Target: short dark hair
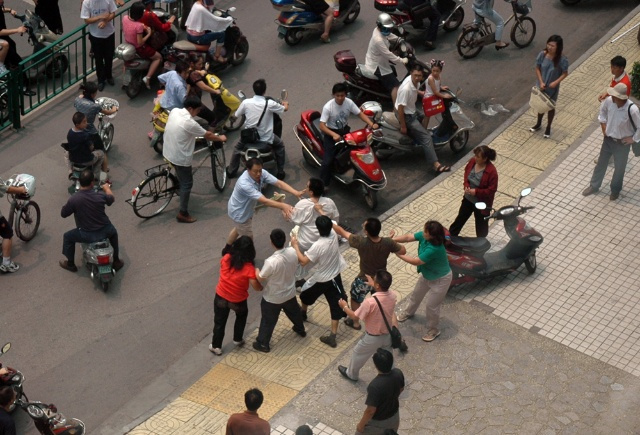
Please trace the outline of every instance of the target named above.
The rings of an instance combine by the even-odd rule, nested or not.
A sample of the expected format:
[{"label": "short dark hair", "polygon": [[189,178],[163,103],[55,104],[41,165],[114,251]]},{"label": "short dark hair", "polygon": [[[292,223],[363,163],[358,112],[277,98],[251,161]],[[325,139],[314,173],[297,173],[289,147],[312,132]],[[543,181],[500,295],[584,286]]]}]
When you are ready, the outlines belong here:
[{"label": "short dark hair", "polygon": [[627,61],[625,60],[627,59],[622,56],[618,55],[614,57],[613,57],[610,62],[612,66],[620,67],[624,69],[626,66]]},{"label": "short dark hair", "polygon": [[263,394],[258,388],[252,388],[246,392],[244,397],[247,410],[255,412],[259,409],[262,404],[264,399]]},{"label": "short dark hair", "polygon": [[443,244],[445,239],[445,235],[444,228],[439,222],[432,220],[425,222],[424,231],[428,232],[430,236],[430,240],[429,241],[432,245],[439,246]]},{"label": "short dark hair", "polygon": [[175,71],[176,73],[180,74],[189,69],[189,66],[186,62],[182,60],[178,60],[176,63],[175,67]]},{"label": "short dark hair", "polygon": [[309,426],[305,424],[298,427],[295,432],[295,435],[313,435],[313,431],[312,430]]},{"label": "short dark hair", "polygon": [[372,358],[375,366],[379,372],[384,373],[388,373],[392,371],[393,365],[393,354],[387,350],[382,348],[378,348],[376,352]]},{"label": "short dark hair", "polygon": [[480,145],[474,149],[474,155],[478,156],[480,154],[485,158],[489,160],[490,161],[495,161],[497,154],[495,150],[485,145]]},{"label": "short dark hair", "polygon": [[347,93],[348,91],[348,87],[344,82],[341,82],[334,84],[332,88],[332,94],[334,95],[337,93]]},{"label": "short dark hair", "polygon": [[316,219],[315,223],[321,237],[327,237],[330,235],[333,225],[333,224],[330,218],[326,216],[320,216]]},{"label": "short dark hair", "polygon": [[270,239],[273,244],[277,249],[281,249],[284,247],[286,240],[286,236],[283,230],[279,228],[273,229],[270,235]]},{"label": "short dark hair", "polygon": [[257,79],[253,84],[253,90],[256,95],[262,96],[265,94],[267,86],[266,83],[265,79]]},{"label": "short dark hair", "polygon": [[201,99],[198,96],[194,95],[188,95],[184,100],[183,105],[185,109],[197,109],[201,107],[202,105]]},{"label": "short dark hair", "polygon": [[380,287],[384,291],[388,291],[391,286],[392,282],[392,275],[387,270],[381,269],[376,272],[374,280]]},{"label": "short dark hair", "polygon": [[80,89],[83,93],[83,97],[88,98],[92,98],[90,97],[98,92],[98,85],[95,81],[89,81],[84,83],[80,84]]},{"label": "short dark hair", "polygon": [[410,69],[410,73],[412,73],[414,71],[419,71],[423,73],[425,72],[425,70],[422,65],[418,64],[420,63],[416,63],[412,65]]},{"label": "short dark hair", "polygon": [[10,386],[2,386],[4,387],[0,387],[0,407],[5,407],[10,404],[15,400],[16,396],[15,390]]},{"label": "short dark hair", "polygon": [[324,184],[322,180],[318,178],[313,177],[309,179],[309,190],[313,197],[321,197],[324,192],[324,188],[325,188]]},{"label": "short dark hair", "polygon": [[374,217],[370,217],[365,220],[364,228],[367,233],[368,234],[373,237],[378,237],[379,234],[381,230],[381,224],[380,220]]},{"label": "short dark hair", "polygon": [[145,11],[145,7],[143,3],[139,1],[132,4],[129,11],[129,15],[131,19],[135,21],[139,21],[143,16]]},{"label": "short dark hair", "polygon": [[250,158],[246,163],[246,168],[250,170],[253,166],[258,165],[263,166],[263,163],[261,159],[257,157],[253,157],[255,158]]},{"label": "short dark hair", "polygon": [[79,125],[85,118],[86,120],[86,116],[84,113],[80,112],[75,112],[72,118],[72,121],[74,125]]},{"label": "short dark hair", "polygon": [[91,184],[94,180],[94,174],[92,170],[90,169],[84,169],[81,173],[79,178],[80,186],[83,187],[87,187],[91,185]]}]

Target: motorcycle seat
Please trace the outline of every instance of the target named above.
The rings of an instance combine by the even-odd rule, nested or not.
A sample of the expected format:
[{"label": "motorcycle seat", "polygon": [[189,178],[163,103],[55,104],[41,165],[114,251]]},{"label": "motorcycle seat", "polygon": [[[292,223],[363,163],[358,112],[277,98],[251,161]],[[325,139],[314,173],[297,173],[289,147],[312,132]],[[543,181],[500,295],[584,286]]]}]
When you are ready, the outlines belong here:
[{"label": "motorcycle seat", "polygon": [[366,78],[374,80],[378,80],[378,77],[367,69],[364,64],[358,64],[356,67],[356,73]]},{"label": "motorcycle seat", "polygon": [[184,51],[194,51],[207,52],[211,45],[201,45],[195,44],[187,40],[180,40],[173,43],[173,47],[177,50]]},{"label": "motorcycle seat", "polygon": [[383,112],[382,117],[385,122],[390,125],[399,130],[401,127],[399,122],[394,112],[386,111],[387,112]]},{"label": "motorcycle seat", "polygon": [[311,124],[313,131],[314,135],[321,141],[323,140],[323,136],[320,129],[320,118],[318,117],[313,119],[312,120],[312,124]]},{"label": "motorcycle seat", "polygon": [[464,251],[469,252],[485,252],[489,250],[491,246],[490,242],[486,238],[482,237],[470,237],[450,236],[450,241],[453,246]]}]

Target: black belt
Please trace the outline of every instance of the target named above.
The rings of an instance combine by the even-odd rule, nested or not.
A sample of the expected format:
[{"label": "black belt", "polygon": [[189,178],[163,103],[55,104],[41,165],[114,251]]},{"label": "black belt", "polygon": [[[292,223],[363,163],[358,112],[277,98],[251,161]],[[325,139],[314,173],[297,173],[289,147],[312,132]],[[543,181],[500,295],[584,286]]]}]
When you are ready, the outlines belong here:
[{"label": "black belt", "polygon": [[372,336],[377,336],[375,337],[379,336],[388,335],[388,333],[382,334],[371,334],[366,331],[365,332],[366,334]]},{"label": "black belt", "polygon": [[613,141],[617,143],[625,144],[624,143],[622,140],[622,139],[613,138],[613,137],[608,136],[606,137]]}]

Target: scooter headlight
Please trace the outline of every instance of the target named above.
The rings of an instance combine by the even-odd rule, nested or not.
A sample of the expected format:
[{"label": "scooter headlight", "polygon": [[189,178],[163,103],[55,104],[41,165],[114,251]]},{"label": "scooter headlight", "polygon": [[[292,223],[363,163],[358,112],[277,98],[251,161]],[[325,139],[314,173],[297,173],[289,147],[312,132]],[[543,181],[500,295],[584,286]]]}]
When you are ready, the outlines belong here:
[{"label": "scooter headlight", "polygon": [[507,207],[499,211],[499,214],[502,216],[507,216],[511,214],[515,211],[515,208],[513,207]]},{"label": "scooter headlight", "polygon": [[375,162],[375,158],[372,152],[367,152],[369,153],[357,154],[357,156],[363,163],[368,164],[372,164]]},{"label": "scooter headlight", "polygon": [[530,236],[528,239],[533,242],[538,242],[542,241],[542,238],[539,236]]},{"label": "scooter headlight", "polygon": [[20,375],[17,374],[15,375],[11,378],[11,381],[17,383],[18,381],[19,383],[21,379]]}]

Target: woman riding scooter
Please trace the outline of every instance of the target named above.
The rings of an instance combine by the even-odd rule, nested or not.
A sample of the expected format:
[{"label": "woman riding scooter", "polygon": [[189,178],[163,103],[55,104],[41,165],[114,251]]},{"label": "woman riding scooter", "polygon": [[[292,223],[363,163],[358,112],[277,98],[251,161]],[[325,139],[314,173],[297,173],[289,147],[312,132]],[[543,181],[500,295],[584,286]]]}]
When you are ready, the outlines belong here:
[{"label": "woman riding scooter", "polygon": [[150,59],[151,62],[146,75],[142,80],[146,87],[150,90],[150,81],[161,64],[163,60],[162,55],[146,43],[152,35],[154,30],[144,25],[141,21],[144,15],[145,11],[144,5],[140,2],[135,2],[131,7],[129,11],[129,16],[125,16],[122,20],[122,25],[124,36],[126,42],[133,45],[136,49],[136,53],[141,57],[145,59]]},{"label": "woman riding scooter", "polygon": [[[189,57],[189,72],[186,81],[189,86],[188,95],[194,95],[202,99],[202,93],[206,92],[210,94],[214,104],[216,103],[216,99],[222,92],[218,90],[215,90],[207,85],[206,76],[206,72],[204,69],[204,61],[202,56],[192,53]],[[218,119],[216,115],[215,106],[213,111],[211,110],[203,104],[198,115],[199,118],[205,119],[211,128],[215,130],[216,119]]]},{"label": "woman riding scooter", "polygon": [[[204,0],[196,0],[193,5],[186,22],[188,41],[199,45],[208,45],[215,41],[216,44],[214,56],[214,61],[221,63],[226,63],[227,59],[222,56],[222,50],[225,40],[225,31],[227,27],[232,24],[233,18],[229,16],[224,18],[214,15],[203,3]],[[211,2],[211,7],[213,6],[213,2]]]}]

